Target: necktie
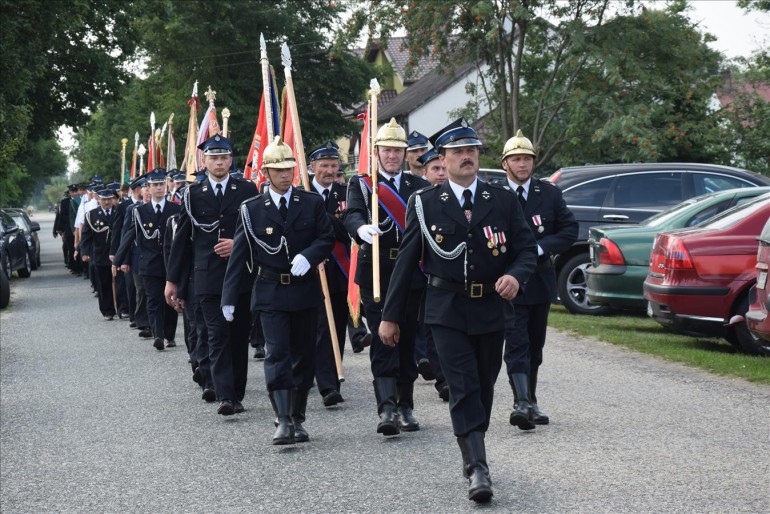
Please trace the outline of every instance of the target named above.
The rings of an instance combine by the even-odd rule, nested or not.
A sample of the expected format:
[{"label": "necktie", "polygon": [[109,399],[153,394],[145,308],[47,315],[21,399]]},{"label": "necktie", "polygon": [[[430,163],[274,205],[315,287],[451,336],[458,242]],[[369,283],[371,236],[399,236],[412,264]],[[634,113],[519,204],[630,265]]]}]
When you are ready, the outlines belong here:
[{"label": "necktie", "polygon": [[284,221],[286,220],[288,211],[286,200],[286,198],[282,196],[280,200],[279,212],[281,215]]},{"label": "necktie", "polygon": [[387,182],[394,191],[398,192],[398,188],[394,177],[391,177]]},{"label": "necktie", "polygon": [[523,211],[526,207],[526,200],[524,197],[524,189],[522,185],[518,186],[517,191],[518,199],[522,209]]},{"label": "necktie", "polygon": [[161,212],[162,212],[160,204],[157,204],[156,207],[156,220],[159,221],[161,217]]},{"label": "necktie", "polygon": [[223,192],[222,185],[221,183],[217,183],[216,188],[216,196],[220,203],[221,203],[223,196]]},{"label": "necktie", "polygon": [[329,195],[329,191],[328,189],[324,189],[322,194],[323,194],[325,204],[328,204]]},{"label": "necktie", "polygon": [[465,216],[468,222],[472,221],[471,220],[472,208],[473,208],[471,198],[472,200],[472,193],[469,189],[463,190],[463,195],[464,201],[462,207],[464,211]]}]

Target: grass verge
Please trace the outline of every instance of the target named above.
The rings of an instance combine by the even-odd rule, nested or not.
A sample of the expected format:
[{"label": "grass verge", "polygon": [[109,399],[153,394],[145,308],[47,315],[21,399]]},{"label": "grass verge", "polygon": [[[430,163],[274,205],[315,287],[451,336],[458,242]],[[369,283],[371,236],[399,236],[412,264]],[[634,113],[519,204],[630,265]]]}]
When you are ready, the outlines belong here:
[{"label": "grass verge", "polygon": [[653,320],[642,314],[638,315],[622,313],[608,316],[583,316],[570,314],[564,307],[553,305],[549,319],[549,326],[570,333],[590,337],[669,360],[700,368],[719,375],[742,378],[760,384],[770,384],[770,358],[751,356],[739,352],[737,348],[720,338],[693,337],[671,333]]}]

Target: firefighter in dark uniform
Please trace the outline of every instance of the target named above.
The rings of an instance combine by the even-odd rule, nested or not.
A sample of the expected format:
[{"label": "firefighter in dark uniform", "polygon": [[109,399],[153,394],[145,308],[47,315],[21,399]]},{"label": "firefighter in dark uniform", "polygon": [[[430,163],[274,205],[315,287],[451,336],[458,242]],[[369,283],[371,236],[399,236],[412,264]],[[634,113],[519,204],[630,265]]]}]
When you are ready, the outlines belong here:
[{"label": "firefighter in dark uniform", "polygon": [[252,281],[246,276],[240,284],[240,294],[235,305],[235,321],[228,324],[220,309],[223,282],[232,247],[240,203],[256,196],[256,186],[251,182],[230,178],[229,174],[232,163],[232,142],[218,133],[199,145],[204,154],[203,161],[209,174],[202,182],[186,188],[179,217],[177,232],[171,247],[165,294],[167,303],[175,308],[184,308],[185,298],[178,297],[179,287],[188,277],[184,263],[193,260],[194,288],[203,322],[206,326],[207,338],[198,340],[199,371],[204,383],[203,399],[210,402],[214,393],[219,402],[218,413],[225,416],[243,412],[242,400],[245,394],[248,359],[248,340],[250,324],[249,299]]},{"label": "firefighter in dark uniform", "polygon": [[[110,249],[110,257],[113,262],[113,272],[115,276],[117,309],[119,318],[122,319],[127,318],[133,321],[134,315],[130,307],[136,303],[129,301],[129,290],[135,295],[134,287],[129,287],[129,283],[133,286],[133,283],[114,261],[114,257],[121,243],[122,237],[122,229],[125,219],[125,213],[128,207],[134,203],[134,198],[133,193],[129,191],[128,196],[119,200],[115,208],[115,213],[114,228],[111,232]],[[130,190],[130,184],[125,186]]]},{"label": "firefighter in dark uniform", "polygon": [[474,129],[461,118],[430,138],[447,170],[449,178],[444,184],[427,188],[413,196],[409,202],[407,228],[389,288],[380,326],[380,337],[385,344],[400,346],[399,326],[407,314],[413,269],[422,258],[428,284],[424,300],[424,321],[432,331],[442,368],[450,389],[450,414],[454,431],[463,456],[464,472],[470,479],[469,498],[478,502],[488,501],[492,495],[483,437],[489,425],[495,381],[501,367],[504,336],[503,309],[527,281],[535,266],[536,244],[514,195],[505,189],[485,183],[477,178],[480,142]]},{"label": "firefighter in dark uniform", "polygon": [[264,373],[268,391],[278,422],[272,443],[280,445],[309,441],[309,436],[303,426],[309,390],[313,383],[318,307],[323,299],[316,267],[329,256],[334,242],[334,233],[321,196],[292,187],[293,173],[296,163],[289,147],[277,137],[264,151],[263,166],[271,184],[268,192],[242,204],[232,255],[227,268],[222,295],[222,314],[228,321],[232,319],[242,282],[247,281],[248,269],[259,269],[253,287],[251,309],[259,312],[265,339]]},{"label": "firefighter in dark uniform", "polygon": [[109,242],[114,219],[114,190],[104,187],[97,191],[99,206],[86,213],[82,229],[81,249],[83,261],[90,264],[93,268],[95,274],[93,278],[99,302],[99,309],[106,320],[112,320],[116,314],[115,305],[113,299],[113,292],[111,267],[112,263],[109,258],[110,247]]},{"label": "firefighter in dark uniform", "polygon": [[178,316],[177,312],[165,302],[164,294],[166,274],[166,267],[163,255],[163,245],[168,219],[181,211],[180,206],[167,200],[165,192],[166,172],[161,168],[157,168],[145,175],[152,196],[150,201],[132,209],[131,218],[126,220],[130,225],[127,237],[122,239],[121,244],[115,257],[115,263],[120,265],[124,272],[131,272],[127,257],[132,245],[139,254],[139,273],[142,277],[146,296],[147,312],[154,340],[153,345],[156,350],[163,350],[168,347],[174,347]]},{"label": "firefighter in dark uniform", "polygon": [[507,141],[503,150],[502,165],[508,176],[508,186],[516,193],[525,217],[536,239],[538,252],[537,267],[526,286],[506,309],[506,341],[504,357],[514,396],[514,407],[510,417],[510,423],[523,430],[531,430],[537,425],[549,424],[549,417],[539,410],[536,395],[538,370],[542,362],[550,304],[556,300],[557,290],[556,274],[552,262],[553,257],[571,247],[578,237],[578,224],[562,197],[561,190],[549,182],[532,178],[536,153],[531,141],[519,130],[515,136]]},{"label": "firefighter in dark uniform", "polygon": [[[332,141],[328,141],[311,151],[309,155],[310,167],[313,173],[311,188],[323,197],[325,209],[334,231],[335,247],[324,263],[340,355],[343,356],[348,315],[347,295],[350,246],[350,238],[343,222],[346,205],[346,187],[335,183],[337,171],[340,165],[339,146]],[[344,401],[340,392],[328,322],[323,301],[319,307],[315,368],[316,383],[324,406],[329,407]]]},{"label": "firefighter in dark uniform", "polygon": [[[410,270],[408,317],[402,321],[402,343],[396,347],[384,345],[377,336],[384,302],[374,300],[373,290],[372,243],[375,234],[379,239],[379,251],[380,287],[383,301],[388,289],[391,276],[403,237],[406,202],[413,193],[429,185],[425,179],[401,172],[407,146],[407,138],[403,128],[392,119],[380,128],[375,139],[375,148],[378,170],[379,206],[371,206],[372,180],[370,176],[353,176],[348,184],[346,226],[348,232],[360,246],[355,281],[360,287],[361,297],[368,326],[373,337],[370,352],[371,368],[379,418],[377,432],[387,436],[406,431],[419,431],[419,424],[413,413],[413,392],[417,371],[414,355],[414,348],[419,302],[427,280],[416,262]],[[372,225],[372,208],[379,209],[379,226]]]}]

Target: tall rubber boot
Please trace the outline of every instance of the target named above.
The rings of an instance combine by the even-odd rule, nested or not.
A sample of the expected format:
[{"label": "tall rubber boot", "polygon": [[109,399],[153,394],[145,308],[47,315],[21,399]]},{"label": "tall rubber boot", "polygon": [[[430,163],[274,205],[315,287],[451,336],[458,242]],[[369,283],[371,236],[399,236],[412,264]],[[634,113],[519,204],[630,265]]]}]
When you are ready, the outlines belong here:
[{"label": "tall rubber boot", "polygon": [[413,414],[414,403],[413,399],[414,383],[409,383],[407,384],[398,384],[398,403],[397,410],[399,417],[399,423],[400,429],[406,432],[417,431],[421,428],[418,421]]},{"label": "tall rubber boot", "polygon": [[400,429],[398,416],[396,408],[397,398],[397,379],[392,377],[378,377],[374,379],[373,384],[377,401],[377,407],[380,420],[377,426],[377,432],[387,436],[396,435],[400,433]]},{"label": "tall rubber boot", "polygon": [[471,432],[464,437],[458,437],[457,439],[461,449],[467,459],[465,470],[469,480],[469,486],[468,495],[469,499],[479,503],[484,503],[489,501],[493,495],[492,485],[486,458],[484,439],[484,433],[480,432]]},{"label": "tall rubber boot", "polygon": [[272,401],[274,405],[276,416],[278,420],[278,424],[272,440],[273,445],[295,444],[295,435],[294,426],[291,417],[291,390],[277,390],[270,393]]},{"label": "tall rubber boot", "polygon": [[518,402],[514,404],[514,409],[510,416],[510,424],[516,426],[521,430],[531,430],[535,428],[533,420],[533,414],[531,405],[529,401],[528,379],[526,374],[522,373],[511,373],[510,380],[514,390],[514,395]]},{"label": "tall rubber boot", "polygon": [[538,368],[535,368],[530,371],[529,380],[529,393],[532,405],[533,421],[535,425],[545,425],[549,424],[549,417],[538,408],[536,394],[537,379],[538,373]]},{"label": "tall rubber boot", "polygon": [[292,405],[291,416],[294,427],[295,439],[297,443],[308,442],[309,440],[309,435],[302,424],[306,419],[305,415],[308,397],[308,392],[307,390],[303,392],[296,389],[292,389]]}]

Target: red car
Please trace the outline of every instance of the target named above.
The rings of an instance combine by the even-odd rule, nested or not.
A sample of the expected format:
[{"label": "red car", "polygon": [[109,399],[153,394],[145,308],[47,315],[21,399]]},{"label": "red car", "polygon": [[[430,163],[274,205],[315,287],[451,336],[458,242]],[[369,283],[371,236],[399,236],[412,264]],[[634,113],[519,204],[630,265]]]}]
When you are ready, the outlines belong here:
[{"label": "red car", "polygon": [[770,309],[770,287],[768,283],[768,274],[770,270],[770,218],[766,224],[759,238],[759,244],[756,267],[757,277],[756,285],[751,290],[749,296],[750,306],[746,316],[746,322],[750,331],[756,338],[756,345],[758,352],[764,355],[770,355],[770,317],[768,313]]},{"label": "red car", "polygon": [[643,287],[645,297],[648,301],[648,314],[661,324],[679,332],[696,335],[719,336],[751,353],[757,353],[755,341],[743,318],[748,309],[749,290],[756,282],[755,268],[758,245],[757,239],[770,216],[770,194],[765,194],[742,205],[729,210],[694,228],[657,234],[652,252],[649,271]]}]

